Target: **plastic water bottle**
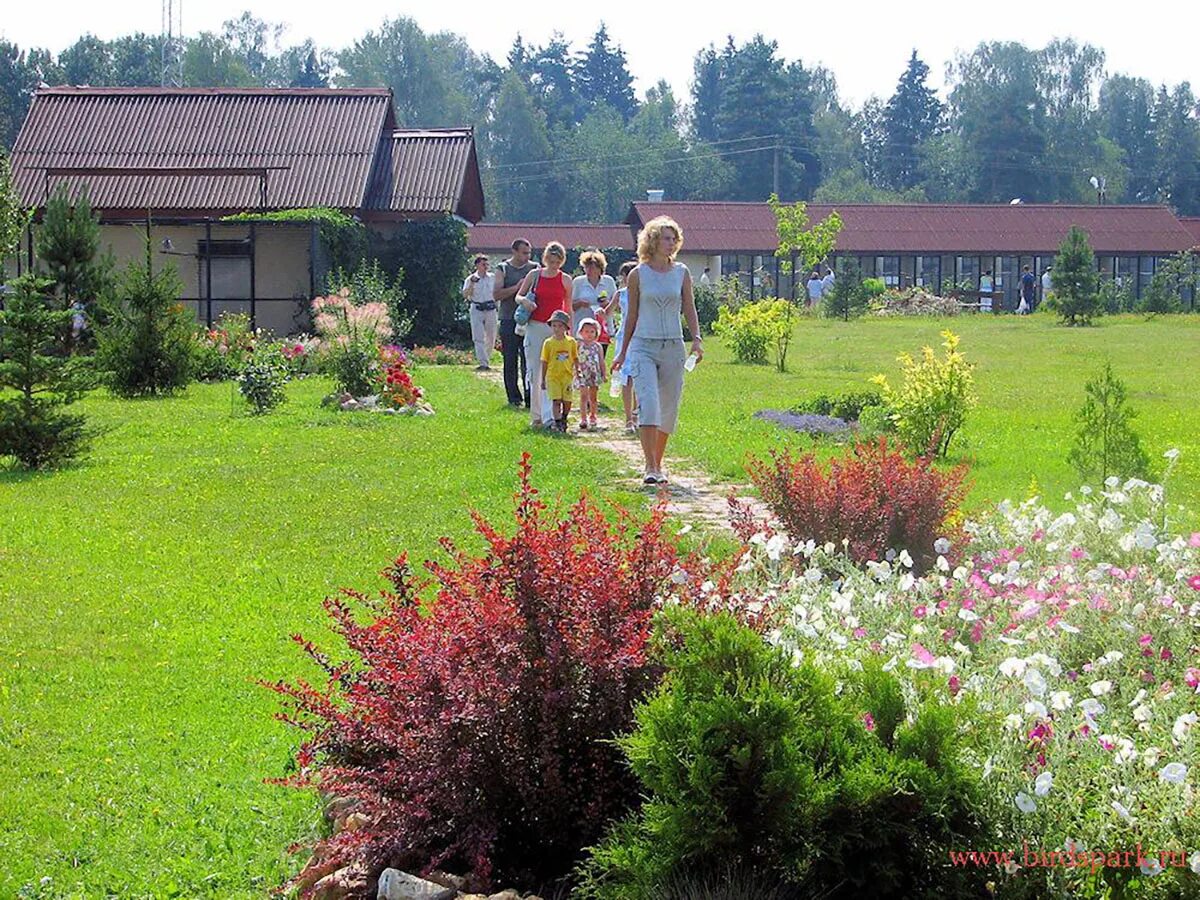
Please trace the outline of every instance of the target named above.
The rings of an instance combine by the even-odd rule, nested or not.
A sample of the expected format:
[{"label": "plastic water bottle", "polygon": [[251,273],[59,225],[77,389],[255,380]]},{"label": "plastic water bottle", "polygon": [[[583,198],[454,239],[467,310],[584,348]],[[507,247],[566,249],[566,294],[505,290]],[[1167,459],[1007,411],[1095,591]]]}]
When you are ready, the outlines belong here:
[{"label": "plastic water bottle", "polygon": [[694,370],[699,360],[697,355],[694,351],[686,359],[683,367],[686,372],[690,372]]},{"label": "plastic water bottle", "polygon": [[622,385],[620,376],[614,375],[610,378],[610,383],[609,394],[612,399],[620,398],[622,394]]}]

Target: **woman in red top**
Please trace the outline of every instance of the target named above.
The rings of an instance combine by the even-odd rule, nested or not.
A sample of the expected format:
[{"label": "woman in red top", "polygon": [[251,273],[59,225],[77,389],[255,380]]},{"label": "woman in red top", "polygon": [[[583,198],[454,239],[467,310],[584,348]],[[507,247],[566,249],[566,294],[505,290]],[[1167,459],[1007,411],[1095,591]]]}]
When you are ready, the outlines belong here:
[{"label": "woman in red top", "polygon": [[549,320],[555,311],[563,310],[570,314],[571,279],[561,270],[566,260],[566,251],[561,243],[552,241],[545,246],[542,255],[542,267],[527,275],[518,290],[517,301],[531,311],[531,317],[526,327],[524,346],[530,382],[531,427],[542,428],[544,422],[552,422],[552,413],[541,382],[541,356],[542,344],[551,334]]}]

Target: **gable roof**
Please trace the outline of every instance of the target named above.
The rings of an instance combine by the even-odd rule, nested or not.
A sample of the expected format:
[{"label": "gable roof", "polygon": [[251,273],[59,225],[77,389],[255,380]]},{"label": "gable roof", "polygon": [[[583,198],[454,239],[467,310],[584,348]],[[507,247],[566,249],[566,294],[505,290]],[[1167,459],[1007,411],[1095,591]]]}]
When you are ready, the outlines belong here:
[{"label": "gable roof", "polygon": [[369,219],[402,211],[412,214],[455,214],[471,222],[478,222],[484,216],[484,199],[472,129],[445,129],[397,129],[385,137],[373,171],[364,210]]},{"label": "gable roof", "polygon": [[512,223],[495,222],[478,224],[467,230],[467,249],[472,252],[508,252],[513,241],[518,238],[529,240],[534,248],[540,251],[548,242],[557,240],[569,249],[577,247],[593,247],[599,249],[633,249],[635,245],[633,233],[628,225],[557,224],[549,223]]},{"label": "gable roof", "polygon": [[[357,214],[369,210],[401,218],[457,211],[464,190],[470,191],[471,174],[461,172],[449,187],[460,193],[406,191],[377,197],[371,193],[375,173],[400,167],[405,181],[421,177],[408,168],[441,153],[477,171],[470,129],[448,140],[443,132],[398,132],[390,89],[381,88],[325,89],[107,88],[59,87],[38,90],[13,149],[12,162],[17,188],[26,206],[42,207],[48,191],[64,183],[73,194],[86,183],[93,207],[109,218],[131,213],[201,217],[248,210],[330,207]],[[397,153],[398,144],[426,146],[426,154]],[[462,152],[463,134],[472,149]],[[482,190],[477,213],[482,216]]]},{"label": "gable roof", "polygon": [[1181,224],[1190,232],[1193,237],[1195,248],[1200,249],[1200,217],[1180,217]]},{"label": "gable roof", "polygon": [[[1056,251],[1072,224],[1087,230],[1094,251],[1101,254],[1173,253],[1187,248],[1193,242],[1187,229],[1166,206],[1026,205],[873,204],[807,204],[810,222],[821,221],[836,209],[845,223],[836,248],[841,253],[918,254],[923,253],[1048,254]],[[775,219],[766,203],[707,202],[663,202],[634,202],[625,221],[636,229],[656,215],[667,215],[678,221],[685,234],[685,249],[694,252],[733,252],[774,253],[777,246]]]}]

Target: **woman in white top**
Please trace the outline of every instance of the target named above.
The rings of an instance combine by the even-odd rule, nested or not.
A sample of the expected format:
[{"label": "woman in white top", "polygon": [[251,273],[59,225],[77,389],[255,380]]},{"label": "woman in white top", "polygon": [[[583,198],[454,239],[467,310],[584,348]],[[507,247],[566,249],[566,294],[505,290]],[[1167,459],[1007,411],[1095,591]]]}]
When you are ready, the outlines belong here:
[{"label": "woman in white top", "polygon": [[[617,285],[612,276],[605,274],[607,261],[603,253],[595,249],[586,251],[579,257],[586,274],[574,277],[572,287],[572,335],[576,334],[581,321],[586,318],[594,318],[604,323],[604,311],[617,293]],[[610,332],[605,321],[601,339],[606,352]]]},{"label": "woman in white top", "polygon": [[477,370],[486,370],[490,368],[490,359],[496,343],[498,323],[497,305],[493,297],[495,275],[489,272],[489,261],[486,255],[480,254],[475,257],[475,271],[464,280],[462,291],[463,298],[470,303],[470,317],[472,338],[478,362]]},{"label": "woman in white top", "polygon": [[628,359],[628,368],[639,402],[639,431],[645,462],[644,484],[667,484],[662,468],[666,444],[677,423],[683,382],[685,355],[680,316],[686,317],[692,340],[691,348],[698,361],[704,356],[691,276],[686,266],[674,260],[683,243],[682,230],[674,220],[661,215],[647,223],[638,236],[638,267],[628,275],[628,313],[623,329],[623,346],[613,362],[613,369],[619,371]]}]

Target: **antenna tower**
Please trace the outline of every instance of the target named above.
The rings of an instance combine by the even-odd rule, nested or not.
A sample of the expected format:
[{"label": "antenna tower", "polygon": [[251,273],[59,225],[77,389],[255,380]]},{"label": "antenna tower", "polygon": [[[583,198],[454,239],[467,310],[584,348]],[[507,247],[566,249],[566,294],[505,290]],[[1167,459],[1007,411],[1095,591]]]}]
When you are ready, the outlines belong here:
[{"label": "antenna tower", "polygon": [[182,0],[162,0],[162,21],[161,44],[162,49],[161,68],[161,87],[183,87],[183,47],[182,20]]}]

